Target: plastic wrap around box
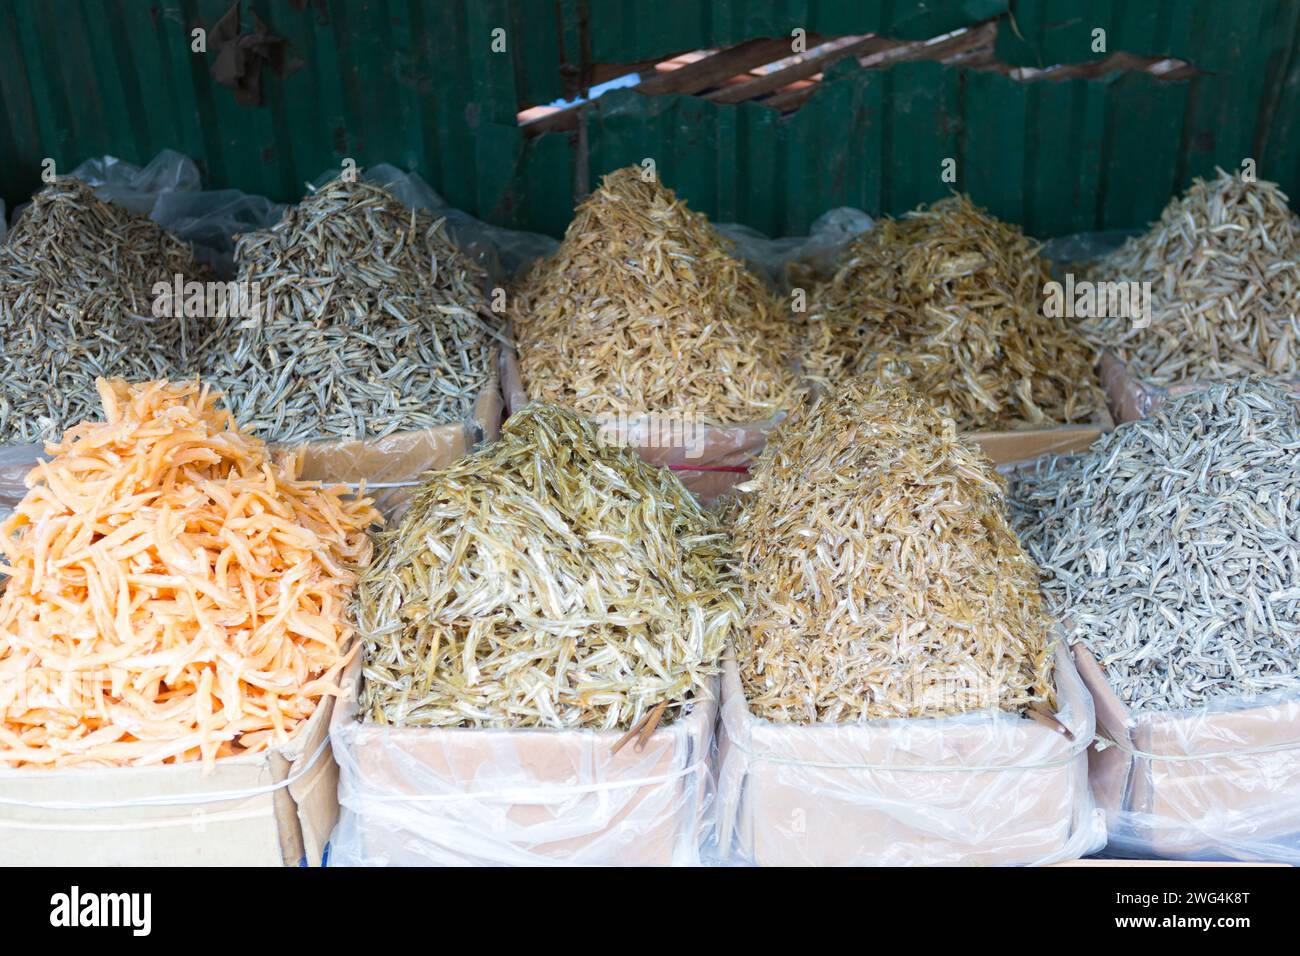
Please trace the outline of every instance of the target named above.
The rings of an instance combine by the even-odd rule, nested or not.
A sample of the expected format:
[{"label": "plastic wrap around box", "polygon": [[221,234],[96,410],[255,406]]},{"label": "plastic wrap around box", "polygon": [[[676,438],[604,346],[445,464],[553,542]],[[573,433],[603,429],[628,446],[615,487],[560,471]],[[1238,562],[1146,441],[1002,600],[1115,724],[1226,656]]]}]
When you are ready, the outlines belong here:
[{"label": "plastic wrap around box", "polygon": [[1100,734],[1113,743],[1090,754],[1090,774],[1095,799],[1106,813],[1110,840],[1108,851],[1125,855],[1275,861],[1300,865],[1300,698],[1221,701],[1210,708],[1134,713],[1113,693],[1100,666],[1086,649],[1078,645],[1074,649],[1079,671],[1094,700]]},{"label": "plastic wrap around box", "polygon": [[1057,671],[1058,720],[1072,735],[1015,715],[988,711],[948,718],[887,719],[856,724],[786,725],[758,718],[750,712],[734,660],[724,661],[722,728],[719,735],[718,774],[719,845],[724,857],[771,866],[1043,864],[1084,856],[1106,842],[1102,819],[1088,793],[1086,749],[1095,732],[1092,705],[1067,653],[1059,651]]},{"label": "plastic wrap around box", "polygon": [[338,771],[329,749],[328,730],[333,698],[326,698],[287,746],[259,754],[221,759],[207,772],[199,762],[145,767],[81,768],[49,771],[29,768],[0,769],[0,866],[275,866],[320,865],[330,833],[338,817],[337,787]]},{"label": "plastic wrap around box", "polygon": [[612,731],[527,729],[399,728],[358,722],[355,706],[361,666],[355,661],[344,680],[345,694],[332,720],[331,737],[340,768],[341,819],[332,839],[331,864],[345,866],[406,865],[690,865],[698,862],[700,840],[708,824],[711,789],[707,764],[717,712],[716,687],[681,718],[653,733],[640,753],[630,741],[616,755],[611,751],[622,734]]}]

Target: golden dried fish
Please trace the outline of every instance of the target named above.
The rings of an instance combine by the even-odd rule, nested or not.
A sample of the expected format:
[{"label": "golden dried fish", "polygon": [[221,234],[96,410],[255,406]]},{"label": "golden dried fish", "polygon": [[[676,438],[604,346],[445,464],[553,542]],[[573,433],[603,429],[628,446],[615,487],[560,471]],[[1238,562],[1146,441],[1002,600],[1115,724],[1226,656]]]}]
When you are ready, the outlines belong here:
[{"label": "golden dried fish", "polygon": [[804,724],[895,717],[938,716],[993,707],[1014,711],[1051,699],[1053,624],[1045,609],[1036,567],[1011,531],[1006,513],[1003,481],[978,447],[958,437],[954,422],[909,388],[882,386],[864,377],[848,380],[831,395],[803,404],[773,434],[738,502],[732,526],[747,615],[737,643],[742,679],[752,711],[769,720]]},{"label": "golden dried fish", "polygon": [[789,366],[795,343],[794,328],[774,295],[729,252],[729,245],[706,220],[656,181],[645,181],[638,166],[609,173],[597,191],[580,205],[558,252],[534,266],[513,299],[511,315],[519,342],[521,371],[532,400],[569,407],[592,416],[662,414],[689,416],[703,424],[731,424],[765,419],[794,403],[798,382]]},{"label": "golden dried fish", "polygon": [[484,296],[484,274],[448,237],[443,220],[405,206],[380,186],[338,178],[291,208],[272,229],[241,235],[234,251],[241,282],[260,292],[267,314],[251,320],[235,316],[221,322],[208,348],[205,377],[224,392],[238,421],[268,440],[289,443],[331,438],[378,438],[396,431],[422,429],[469,418],[475,398],[491,377],[492,338],[498,334]]},{"label": "golden dried fish", "polygon": [[99,413],[96,378],[118,376],[133,380],[186,377],[196,369],[194,350],[206,332],[202,319],[153,317],[154,283],[211,278],[205,267],[196,262],[190,245],[143,216],[97,198],[90,186],[74,179],[60,179],[37,194],[0,247],[0,351],[5,357],[0,379],[0,444],[56,440],[66,428]]},{"label": "golden dried fish", "polygon": [[871,373],[888,383],[908,383],[932,399],[966,431],[1036,428],[1093,420],[1104,404],[1095,369],[1097,353],[1061,319],[1044,316],[1041,307],[1044,285],[1051,277],[1036,245],[1016,227],[997,220],[959,194],[913,212],[899,220],[885,219],[852,243],[836,276],[815,290],[808,313],[805,370],[814,379],[831,386],[849,376]]},{"label": "golden dried fish", "polygon": [[500,440],[448,468],[430,473],[399,526],[381,537],[376,559],[362,580],[354,613],[365,648],[361,710],[366,720],[405,726],[531,727],[629,729],[656,712],[666,720],[680,712],[717,668],[718,656],[739,614],[734,580],[725,568],[725,537],[670,471],[653,468],[631,451],[602,443],[595,425],[566,410],[532,404],[508,420]]},{"label": "golden dried fish", "polygon": [[1113,350],[1140,380],[1155,385],[1223,381],[1251,373],[1291,375],[1300,370],[1300,224],[1289,208],[1287,196],[1272,181],[1249,182],[1220,170],[1215,180],[1196,179],[1185,195],[1171,202],[1150,230],[1092,266],[1089,274],[1102,281],[1151,282],[1150,326],[1142,328],[1123,318],[1094,319],[1084,324],[1083,332],[1099,345]]}]

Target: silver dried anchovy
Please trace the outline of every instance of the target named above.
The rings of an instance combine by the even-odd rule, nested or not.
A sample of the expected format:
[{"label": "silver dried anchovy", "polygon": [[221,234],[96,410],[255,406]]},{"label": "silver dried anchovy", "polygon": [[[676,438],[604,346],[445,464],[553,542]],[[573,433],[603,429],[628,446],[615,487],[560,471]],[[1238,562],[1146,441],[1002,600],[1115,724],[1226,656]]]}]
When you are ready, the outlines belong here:
[{"label": "silver dried anchovy", "polygon": [[1288,197],[1275,184],[1264,180],[1250,182],[1220,170],[1215,180],[1196,179],[1185,195],[1170,202],[1159,221],[1149,231],[1093,265],[1088,274],[1094,279],[1151,282],[1152,292],[1150,327],[1140,327],[1127,317],[1094,318],[1082,322],[1082,332],[1097,345],[1114,351],[1137,377],[1153,385],[1167,386],[1189,382],[1224,382],[1245,374],[1292,375],[1300,368],[1300,222],[1288,206]]},{"label": "silver dried anchovy", "polygon": [[103,375],[137,381],[182,377],[195,371],[194,349],[205,334],[201,319],[154,318],[152,288],[160,280],[171,284],[176,274],[199,280],[211,277],[194,259],[191,245],[144,217],[95,197],[92,188],[76,179],[62,179],[38,193],[0,248],[0,352],[5,358],[0,380],[0,443],[26,443],[58,438],[67,427],[100,414],[100,400],[94,381]]},{"label": "silver dried anchovy", "polygon": [[468,418],[475,398],[491,377],[492,341],[498,333],[484,296],[484,274],[449,238],[444,223],[424,211],[407,208],[380,186],[338,178],[289,210],[273,228],[240,236],[235,253],[239,281],[261,293],[264,315],[223,319],[207,352],[206,379],[225,393],[237,420],[267,440],[288,443],[337,438],[376,438],[398,431],[423,429]]},{"label": "silver dried anchovy", "polygon": [[1300,688],[1300,415],[1294,402],[1274,384],[1257,378],[1218,385],[1171,400],[1154,417],[1125,424],[1103,437],[1086,454],[1045,459],[1019,478],[1012,491],[1013,513],[1023,542],[1043,570],[1045,592],[1067,626],[1070,643],[1082,642],[1101,663],[1116,694],[1136,711],[1201,706],[1212,700]]}]

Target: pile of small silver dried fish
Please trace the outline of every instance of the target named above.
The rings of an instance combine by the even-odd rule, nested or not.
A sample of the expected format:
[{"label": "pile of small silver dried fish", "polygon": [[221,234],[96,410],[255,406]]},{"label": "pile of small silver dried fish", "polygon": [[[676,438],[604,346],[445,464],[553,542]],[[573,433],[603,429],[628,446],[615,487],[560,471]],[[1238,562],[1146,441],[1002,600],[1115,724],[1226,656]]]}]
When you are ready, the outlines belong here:
[{"label": "pile of small silver dried fish", "polygon": [[668,189],[635,166],[607,174],[598,189],[579,206],[558,252],[535,265],[514,297],[510,313],[519,343],[520,368],[531,399],[572,408],[591,416],[657,413],[692,416],[703,424],[732,424],[765,419],[795,403],[797,381],[789,366],[795,346],[795,330],[775,296],[728,251],[730,247],[703,215],[692,211]]},{"label": "pile of small silver dried fish", "polygon": [[614,729],[651,728],[678,715],[717,667],[720,653],[740,613],[734,581],[725,566],[725,536],[670,472],[645,464],[632,450],[604,444],[593,424],[566,410],[531,404],[508,420],[500,440],[446,469],[430,473],[398,528],[381,535],[377,557],[361,581],[354,614],[364,645],[363,720],[405,726],[536,727]]},{"label": "pile of small silver dried fish", "polygon": [[1224,381],[1246,374],[1294,375],[1300,368],[1300,226],[1278,185],[1267,181],[1249,182],[1220,170],[1217,179],[1197,179],[1184,196],[1171,202],[1151,230],[1092,266],[1090,276],[1101,281],[1151,282],[1150,327],[1138,328],[1129,318],[1097,318],[1084,324],[1084,333],[1099,345],[1113,350],[1139,380],[1156,385]]},{"label": "pile of small silver dried fish", "polygon": [[1128,423],[1101,437],[1087,454],[1042,460],[1013,487],[1013,514],[1027,548],[1042,567],[1047,597],[1067,626],[1070,643],[1083,643],[1102,665],[1116,694],[1135,711],[1199,706],[1216,699],[1300,688],[1300,420],[1296,404],[1271,382],[1247,379],[1175,397],[1150,418]]},{"label": "pile of small silver dried fish", "polygon": [[977,446],[958,437],[954,422],[907,387],[885,387],[860,377],[843,383],[832,395],[802,406],[770,437],[733,519],[733,535],[747,613],[737,643],[742,679],[753,712],[772,721],[799,723],[843,722],[885,717],[938,716],[995,707],[1010,711],[1042,708],[1051,701],[1053,627],[1038,584],[1038,571],[1012,532],[1005,509],[1003,481]]},{"label": "pile of small silver dried fish", "polygon": [[269,441],[288,443],[337,438],[377,438],[399,431],[423,429],[469,418],[475,397],[490,379],[495,329],[485,298],[483,273],[449,239],[444,223],[426,212],[407,208],[380,186],[339,177],[291,208],[272,229],[241,235],[234,250],[239,282],[261,294],[262,315],[224,318],[207,351],[205,378],[225,393],[237,420]]},{"label": "pile of small silver dried fish", "polygon": [[0,351],[5,363],[0,378],[0,444],[53,440],[78,421],[97,418],[101,407],[95,379],[114,376],[134,380],[182,377],[195,371],[194,351],[205,331],[199,319],[154,318],[153,286],[182,274],[185,281],[204,278],[208,273],[196,262],[190,245],[144,217],[96,198],[91,187],[75,179],[60,179],[37,194],[0,247]]},{"label": "pile of small silver dried fish", "polygon": [[1097,352],[1063,320],[1042,314],[1043,287],[1051,276],[1037,246],[1013,225],[1002,223],[959,194],[897,219],[884,219],[852,243],[837,274],[814,291],[808,314],[804,368],[811,377],[831,385],[853,375],[874,374],[889,383],[907,383],[937,402],[965,430],[1025,429],[1093,420],[1105,403],[1095,372]]}]

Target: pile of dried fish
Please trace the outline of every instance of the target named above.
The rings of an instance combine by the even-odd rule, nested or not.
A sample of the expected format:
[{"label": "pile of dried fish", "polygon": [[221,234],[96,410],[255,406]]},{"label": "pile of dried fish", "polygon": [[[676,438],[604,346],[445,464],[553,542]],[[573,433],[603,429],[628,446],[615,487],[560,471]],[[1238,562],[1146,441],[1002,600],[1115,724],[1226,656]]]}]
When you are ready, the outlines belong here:
[{"label": "pile of dried fish", "polygon": [[380,518],[368,502],[296,477],[296,459],[272,460],[264,443],[237,429],[215,394],[196,382],[136,384],[99,380],[104,420],[73,425],[27,478],[29,491],[0,529],[7,587],[0,599],[0,767],[141,765],[240,756],[286,743],[326,695],[337,694],[336,678],[351,657],[346,601],[373,549],[366,530]]},{"label": "pile of dried fish", "polygon": [[255,318],[227,317],[206,352],[206,377],[227,394],[237,420],[268,440],[289,443],[332,438],[376,438],[401,430],[422,429],[468,418],[476,395],[490,379],[493,329],[484,294],[484,274],[449,240],[443,221],[406,207],[379,186],[338,178],[287,211],[274,228],[240,236],[235,251],[239,280],[263,306]]},{"label": "pile of dried fish", "polygon": [[1099,281],[1151,282],[1150,327],[1139,328],[1128,318],[1093,319],[1083,329],[1093,341],[1116,352],[1137,378],[1155,385],[1224,381],[1249,373],[1288,375],[1300,371],[1300,225],[1288,207],[1287,198],[1273,182],[1251,182],[1221,171],[1214,181],[1197,179],[1184,196],[1170,203],[1152,229],[1093,266],[1089,273]]},{"label": "pile of dried fish", "polygon": [[191,246],[146,218],[95,198],[92,188],[77,180],[63,178],[36,195],[0,248],[0,353],[5,358],[0,380],[0,444],[34,442],[57,438],[68,426],[96,415],[100,404],[94,381],[101,376],[120,376],[135,380],[182,376],[194,372],[194,350],[205,333],[200,320],[153,317],[154,283],[204,278],[206,272],[193,258]]},{"label": "pile of dried fish", "polygon": [[963,196],[953,196],[897,220],[885,219],[852,243],[836,276],[815,291],[808,313],[805,371],[831,385],[850,375],[873,374],[888,383],[908,383],[932,399],[966,431],[1033,428],[1092,420],[1104,403],[1095,372],[1096,354],[1063,320],[1042,314],[1043,287],[1050,275],[1034,244],[1016,227],[994,219]]},{"label": "pile of dried fish", "polygon": [[519,342],[524,383],[532,400],[573,408],[591,416],[657,413],[691,416],[703,424],[729,424],[766,419],[795,401],[796,380],[789,367],[794,345],[794,329],[772,293],[729,252],[727,244],[702,214],[693,212],[658,180],[645,181],[638,166],[606,175],[599,189],[579,206],[558,252],[535,266],[514,298],[511,314]]},{"label": "pile of dried fish", "polygon": [[1192,707],[1214,699],[1300,688],[1300,419],[1295,403],[1273,384],[1247,379],[1174,398],[1151,418],[1128,423],[1101,438],[1087,454],[1043,460],[1017,482],[1013,491],[1014,517],[1028,549],[1042,566],[1047,597],[1068,626],[1070,642],[1082,642],[1103,666],[1113,689],[1134,710]]},{"label": "pile of dried fish", "polygon": [[1005,510],[1003,481],[976,446],[958,437],[954,422],[909,388],[881,386],[864,378],[848,380],[830,396],[802,406],[770,438],[732,524],[747,613],[738,644],[742,679],[753,712],[773,721],[800,723],[843,722],[885,717],[937,716],[993,707],[1012,711],[1043,706],[1051,697],[1052,628],[1038,584],[1038,571],[1010,529]]},{"label": "pile of dried fish", "polygon": [[710,675],[739,612],[733,580],[724,569],[725,537],[671,472],[647,465],[631,450],[602,443],[593,424],[566,410],[531,404],[508,421],[498,442],[429,477],[398,528],[383,535],[375,561],[361,582],[355,615],[365,650],[361,710],[367,720],[405,726],[525,727],[634,729],[676,716]]}]

